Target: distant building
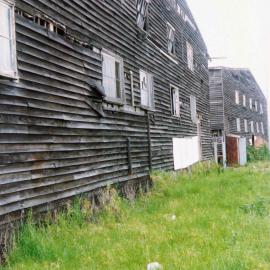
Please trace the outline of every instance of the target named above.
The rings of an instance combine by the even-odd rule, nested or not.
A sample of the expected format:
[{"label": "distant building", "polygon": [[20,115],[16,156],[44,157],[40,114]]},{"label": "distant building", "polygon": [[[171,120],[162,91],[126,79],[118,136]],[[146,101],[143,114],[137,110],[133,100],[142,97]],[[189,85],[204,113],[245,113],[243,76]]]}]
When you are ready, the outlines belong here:
[{"label": "distant building", "polygon": [[264,144],[267,144],[268,138],[267,101],[263,93],[252,74],[248,69],[237,69],[222,67],[210,68],[210,119],[216,160],[220,162],[226,162],[230,165],[239,164],[245,164],[246,160],[246,143],[258,147]]}]

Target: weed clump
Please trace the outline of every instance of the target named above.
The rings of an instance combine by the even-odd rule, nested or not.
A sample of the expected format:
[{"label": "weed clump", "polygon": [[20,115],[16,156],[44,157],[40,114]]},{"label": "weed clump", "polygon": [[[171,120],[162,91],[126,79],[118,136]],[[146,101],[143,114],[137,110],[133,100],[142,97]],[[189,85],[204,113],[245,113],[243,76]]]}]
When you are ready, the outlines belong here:
[{"label": "weed clump", "polygon": [[267,146],[265,145],[259,148],[255,148],[255,147],[249,145],[247,148],[247,154],[248,160],[249,162],[264,161],[269,161],[270,159],[270,152]]}]

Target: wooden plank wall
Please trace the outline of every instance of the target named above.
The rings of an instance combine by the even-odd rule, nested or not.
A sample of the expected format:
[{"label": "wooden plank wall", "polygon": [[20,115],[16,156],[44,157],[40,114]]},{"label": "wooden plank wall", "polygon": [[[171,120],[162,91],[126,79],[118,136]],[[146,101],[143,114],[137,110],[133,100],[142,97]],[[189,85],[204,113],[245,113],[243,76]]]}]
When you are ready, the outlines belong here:
[{"label": "wooden plank wall", "polygon": [[210,115],[211,129],[214,130],[223,130],[224,128],[224,108],[223,91],[222,70],[223,69],[209,69],[209,81],[210,103]]},{"label": "wooden plank wall", "polygon": [[[172,137],[197,136],[197,128],[191,120],[190,111],[190,93],[197,97],[197,108],[201,118],[203,159],[208,159],[212,157],[209,116],[209,83],[206,47],[198,29],[196,31],[173,10],[169,8],[167,0],[154,0],[150,7],[150,30],[148,38],[141,39],[136,24],[136,0],[102,0],[16,0],[16,8],[31,15],[40,12],[66,26],[67,33],[75,39],[91,44],[83,47],[71,40],[49,31],[21,15],[16,14],[16,30],[19,76],[19,81],[10,81],[4,78],[0,79],[0,201],[0,225],[10,221],[13,212],[16,218],[24,209],[46,205],[53,205],[60,201],[110,183],[138,179],[148,178],[150,164],[147,113],[140,108],[139,72],[141,68],[154,74],[155,110],[151,118],[152,156],[153,169],[173,169]],[[102,81],[102,61],[99,50],[103,48],[109,49],[122,57],[124,61],[125,81],[125,106],[103,103],[103,117],[89,106],[89,101],[96,101],[100,105],[101,100],[91,88],[89,80]],[[183,103],[181,110],[181,120],[171,116],[170,83],[180,87],[180,96]],[[164,54],[167,50],[166,26],[167,20],[176,30],[176,63],[172,61]],[[187,39],[194,47],[194,73],[187,69],[186,44]],[[131,70],[134,75],[135,107],[131,108],[131,87],[129,75]],[[131,141],[132,174],[129,173],[127,138]],[[178,2],[187,15],[194,20],[184,0]]]},{"label": "wooden plank wall", "polygon": [[[210,69],[210,81],[218,71],[222,72],[222,80],[224,96],[224,127],[227,134],[233,134],[242,136],[247,138],[247,140],[251,139],[253,135],[263,138],[266,142],[268,139],[267,101],[262,91],[258,85],[255,79],[250,71],[246,69],[233,69],[223,67],[225,68],[220,68]],[[260,131],[258,134],[256,127],[256,122],[264,122],[264,134],[262,134],[260,124]],[[236,118],[241,118],[241,132],[237,132]],[[239,97],[240,103],[238,106],[235,102],[235,90],[239,90]],[[244,123],[244,119],[248,119],[248,132],[245,132]],[[250,125],[250,121],[254,121],[254,133],[251,132]],[[249,98],[252,98],[253,106],[252,111],[249,106]],[[255,111],[254,103],[256,100],[258,103],[258,112]],[[246,107],[243,106],[243,95],[246,95]],[[263,107],[263,114],[260,114],[260,102]],[[211,83],[210,86],[211,89]]]}]

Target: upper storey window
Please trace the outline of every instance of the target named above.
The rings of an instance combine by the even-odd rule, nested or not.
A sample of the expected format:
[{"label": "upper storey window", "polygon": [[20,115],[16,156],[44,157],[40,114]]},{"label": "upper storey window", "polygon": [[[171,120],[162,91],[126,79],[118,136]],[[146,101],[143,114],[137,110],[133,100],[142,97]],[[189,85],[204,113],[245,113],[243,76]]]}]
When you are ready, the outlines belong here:
[{"label": "upper storey window", "polygon": [[236,90],[235,93],[235,102],[238,106],[240,104],[240,100],[239,91]]},{"label": "upper storey window", "polygon": [[258,102],[256,100],[254,104],[255,108],[255,111],[258,112]]},{"label": "upper storey window", "polygon": [[103,82],[103,86],[105,90],[106,95],[109,99],[121,101],[123,98],[123,62],[122,58],[112,53],[106,51],[102,53],[103,61],[102,66]]},{"label": "upper storey window", "polygon": [[180,117],[180,103],[179,92],[179,88],[172,86],[171,87],[171,96],[172,108],[172,112],[173,116],[178,117]]},{"label": "upper storey window", "polygon": [[193,49],[192,45],[188,42],[186,43],[187,45],[187,60],[188,68],[192,71],[194,71],[194,66],[193,62],[194,60]]},{"label": "upper storey window", "polygon": [[260,114],[263,114],[264,113],[263,108],[263,106],[260,102]]},{"label": "upper storey window", "polygon": [[168,46],[168,52],[171,54],[175,54],[175,30],[172,26],[171,24],[167,23],[167,30]]},{"label": "upper storey window", "polygon": [[176,0],[169,0],[169,3],[172,7],[173,8],[175,9],[176,7]]},{"label": "upper storey window", "polygon": [[253,105],[252,98],[250,98],[249,101],[249,106],[252,111]]},{"label": "upper storey window", "polygon": [[137,23],[138,27],[142,29],[143,30],[147,31],[148,29],[148,11],[149,5],[151,0],[137,0]]},{"label": "upper storey window", "polygon": [[140,70],[140,83],[141,101],[141,105],[149,109],[154,109],[154,95],[153,82],[153,78],[152,74],[149,73],[142,70]]},{"label": "upper storey window", "polygon": [[3,0],[0,0],[0,56],[1,54],[0,61],[0,75],[8,77],[16,77],[17,73],[16,52],[15,29],[14,6],[7,1]]},{"label": "upper storey window", "polygon": [[243,106],[246,107],[246,95],[243,95]]}]

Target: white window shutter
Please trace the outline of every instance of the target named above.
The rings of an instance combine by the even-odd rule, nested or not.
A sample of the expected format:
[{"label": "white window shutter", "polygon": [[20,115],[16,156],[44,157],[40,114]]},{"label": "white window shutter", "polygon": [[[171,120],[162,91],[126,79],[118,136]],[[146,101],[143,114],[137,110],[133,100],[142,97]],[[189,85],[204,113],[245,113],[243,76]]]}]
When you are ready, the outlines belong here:
[{"label": "white window shutter", "polygon": [[147,106],[148,108],[149,104],[149,100],[148,85],[148,77],[146,72],[142,71],[140,71],[140,81],[141,97],[141,103],[143,106]]},{"label": "white window shutter", "polygon": [[0,50],[1,54],[0,61],[0,73],[8,75],[14,75],[15,69],[14,57],[13,52],[13,34],[12,17],[13,19],[12,12],[12,8],[10,5],[0,2]]},{"label": "white window shutter", "polygon": [[103,71],[102,69],[103,77],[103,86],[105,90],[106,95],[109,97],[116,98],[116,94],[115,71],[115,58],[109,54],[103,53]]},{"label": "white window shutter", "polygon": [[240,132],[241,130],[241,123],[240,118],[237,118],[236,121],[237,131]]},{"label": "white window shutter", "polygon": [[175,89],[175,113],[177,117],[180,117],[180,102],[179,89]]},{"label": "white window shutter", "polygon": [[154,106],[154,91],[153,80],[153,76],[152,74],[148,74],[148,78],[149,94],[149,108],[150,106],[153,110]]},{"label": "white window shutter", "polygon": [[6,4],[4,4],[0,2],[0,19],[1,17],[0,24],[0,36],[4,37],[8,39],[12,38],[11,37],[11,27],[10,29],[11,23],[11,8]]}]

